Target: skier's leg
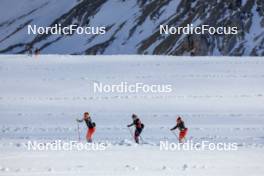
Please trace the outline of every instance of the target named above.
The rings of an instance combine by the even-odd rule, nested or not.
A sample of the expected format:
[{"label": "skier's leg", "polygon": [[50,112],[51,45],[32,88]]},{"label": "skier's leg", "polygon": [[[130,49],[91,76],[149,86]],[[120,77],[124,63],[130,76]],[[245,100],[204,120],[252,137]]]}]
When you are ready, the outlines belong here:
[{"label": "skier's leg", "polygon": [[143,128],[139,128],[141,129],[138,129],[138,136],[143,143],[143,139],[141,135]]},{"label": "skier's leg", "polygon": [[182,143],[183,142],[183,138],[184,140],[188,130],[187,128],[182,131],[180,131],[179,136],[179,142]]},{"label": "skier's leg", "polygon": [[87,136],[88,141],[87,139],[88,142],[92,142],[92,137],[95,131],[95,128],[89,128]]},{"label": "skier's leg", "polygon": [[92,142],[93,133],[94,135],[96,128],[95,127],[91,129],[90,138]]},{"label": "skier's leg", "polygon": [[186,140],[186,136],[188,131],[188,128],[185,128],[184,133],[183,140],[185,141]]},{"label": "skier's leg", "polygon": [[139,132],[137,128],[135,131],[134,138],[136,143],[139,143]]},{"label": "skier's leg", "polygon": [[88,128],[87,130],[86,137],[86,141],[89,142],[89,138],[90,134],[88,133],[90,133]]},{"label": "skier's leg", "polygon": [[138,130],[138,135],[140,136],[141,133],[143,129],[141,128],[139,129]]},{"label": "skier's leg", "polygon": [[184,131],[180,131],[179,136],[179,143],[182,143],[184,133],[182,132]]}]

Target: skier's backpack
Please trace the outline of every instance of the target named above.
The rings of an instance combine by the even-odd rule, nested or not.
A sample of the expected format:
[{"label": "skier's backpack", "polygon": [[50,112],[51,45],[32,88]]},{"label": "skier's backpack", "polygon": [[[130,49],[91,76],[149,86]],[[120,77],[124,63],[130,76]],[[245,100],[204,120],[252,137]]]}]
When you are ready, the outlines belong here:
[{"label": "skier's backpack", "polygon": [[142,130],[144,128],[144,124],[142,122],[141,126]]},{"label": "skier's backpack", "polygon": [[96,123],[94,121],[92,124],[93,127],[96,127]]}]

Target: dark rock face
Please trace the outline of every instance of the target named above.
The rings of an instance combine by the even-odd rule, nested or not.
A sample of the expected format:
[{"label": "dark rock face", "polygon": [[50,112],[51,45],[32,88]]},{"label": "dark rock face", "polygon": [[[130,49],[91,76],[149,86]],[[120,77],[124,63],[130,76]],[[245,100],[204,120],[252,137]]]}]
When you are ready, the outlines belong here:
[{"label": "dark rock face", "polygon": [[[48,11],[52,4],[52,0],[48,1],[49,2],[32,5],[32,9],[20,13],[14,12],[12,17],[4,21],[0,21],[0,53],[27,53],[26,46],[39,47],[42,53],[51,54],[117,54],[145,54],[168,55],[185,55],[204,56],[208,55],[255,56],[264,56],[264,0],[212,0],[208,1],[202,0],[120,0],[113,1],[101,0],[85,0],[77,1],[73,0],[66,10],[61,4],[56,4],[59,12],[57,16],[49,13],[41,18],[47,18],[45,26],[52,26],[59,24],[66,26],[73,24],[84,27],[87,26],[97,26],[104,25],[107,31],[105,35],[92,35],[77,36],[77,34],[69,35],[52,35],[48,34],[42,35],[28,36],[25,32],[28,24],[36,24],[40,19],[37,14]],[[200,26],[204,24],[214,27],[224,26],[226,27],[238,27],[238,34],[234,35],[205,34],[201,35],[195,34],[181,34],[161,35],[159,29],[159,25],[180,26],[185,26],[192,23],[196,26]]]}]

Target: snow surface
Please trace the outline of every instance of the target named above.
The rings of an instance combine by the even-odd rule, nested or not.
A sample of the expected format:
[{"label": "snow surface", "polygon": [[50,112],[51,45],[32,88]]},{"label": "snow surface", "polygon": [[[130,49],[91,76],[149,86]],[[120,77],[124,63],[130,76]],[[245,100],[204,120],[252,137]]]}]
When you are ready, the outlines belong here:
[{"label": "snow surface", "polygon": [[[60,56],[53,55],[33,57],[21,55],[14,56],[0,55],[0,175],[136,175],[241,175],[263,175],[264,147],[264,69],[264,58],[235,58],[223,57],[219,58],[205,57],[135,56]],[[89,111],[97,126],[97,130],[94,138],[95,144],[108,140],[112,145],[105,151],[88,152],[44,151],[27,151],[24,146],[28,140],[46,141],[63,140],[61,141],[77,140],[76,124],[75,119],[80,117],[84,111]],[[159,140],[177,141],[168,129],[174,125],[176,115],[182,115],[189,130],[188,138],[196,142],[206,140],[214,143],[221,142],[235,142],[239,144],[238,151],[227,152],[215,151],[159,151]],[[92,93],[92,86],[93,82],[116,84],[122,81],[130,83],[142,82],[146,84],[173,84],[173,92],[165,94],[127,93]],[[137,113],[146,127],[143,132],[144,144],[134,145],[126,125],[131,122],[131,113]],[[82,140],[84,140],[86,126],[82,123],[81,128]]]}]

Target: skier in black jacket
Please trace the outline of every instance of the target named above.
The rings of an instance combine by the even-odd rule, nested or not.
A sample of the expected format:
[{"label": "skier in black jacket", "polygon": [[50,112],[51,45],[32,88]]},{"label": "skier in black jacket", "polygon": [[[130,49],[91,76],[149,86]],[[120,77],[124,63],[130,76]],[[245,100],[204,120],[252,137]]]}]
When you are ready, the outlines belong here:
[{"label": "skier in black jacket", "polygon": [[139,143],[139,137],[144,127],[144,124],[142,123],[141,122],[137,115],[136,114],[132,114],[132,116],[133,122],[130,124],[126,126],[129,127],[130,127],[134,125],[135,127],[134,138],[136,143]]},{"label": "skier in black jacket", "polygon": [[180,116],[178,116],[176,122],[177,123],[176,126],[170,129],[172,131],[177,129],[178,128],[180,132],[179,135],[179,142],[182,143],[184,138],[185,138],[186,134],[187,134],[188,128],[186,128],[184,122]]},{"label": "skier in black jacket", "polygon": [[92,120],[88,112],[85,112],[83,118],[81,120],[77,119],[77,122],[81,122],[85,121],[86,124],[88,128],[86,135],[86,138],[87,142],[92,142],[92,137],[95,131],[95,126],[97,125],[93,122],[92,121]]}]

